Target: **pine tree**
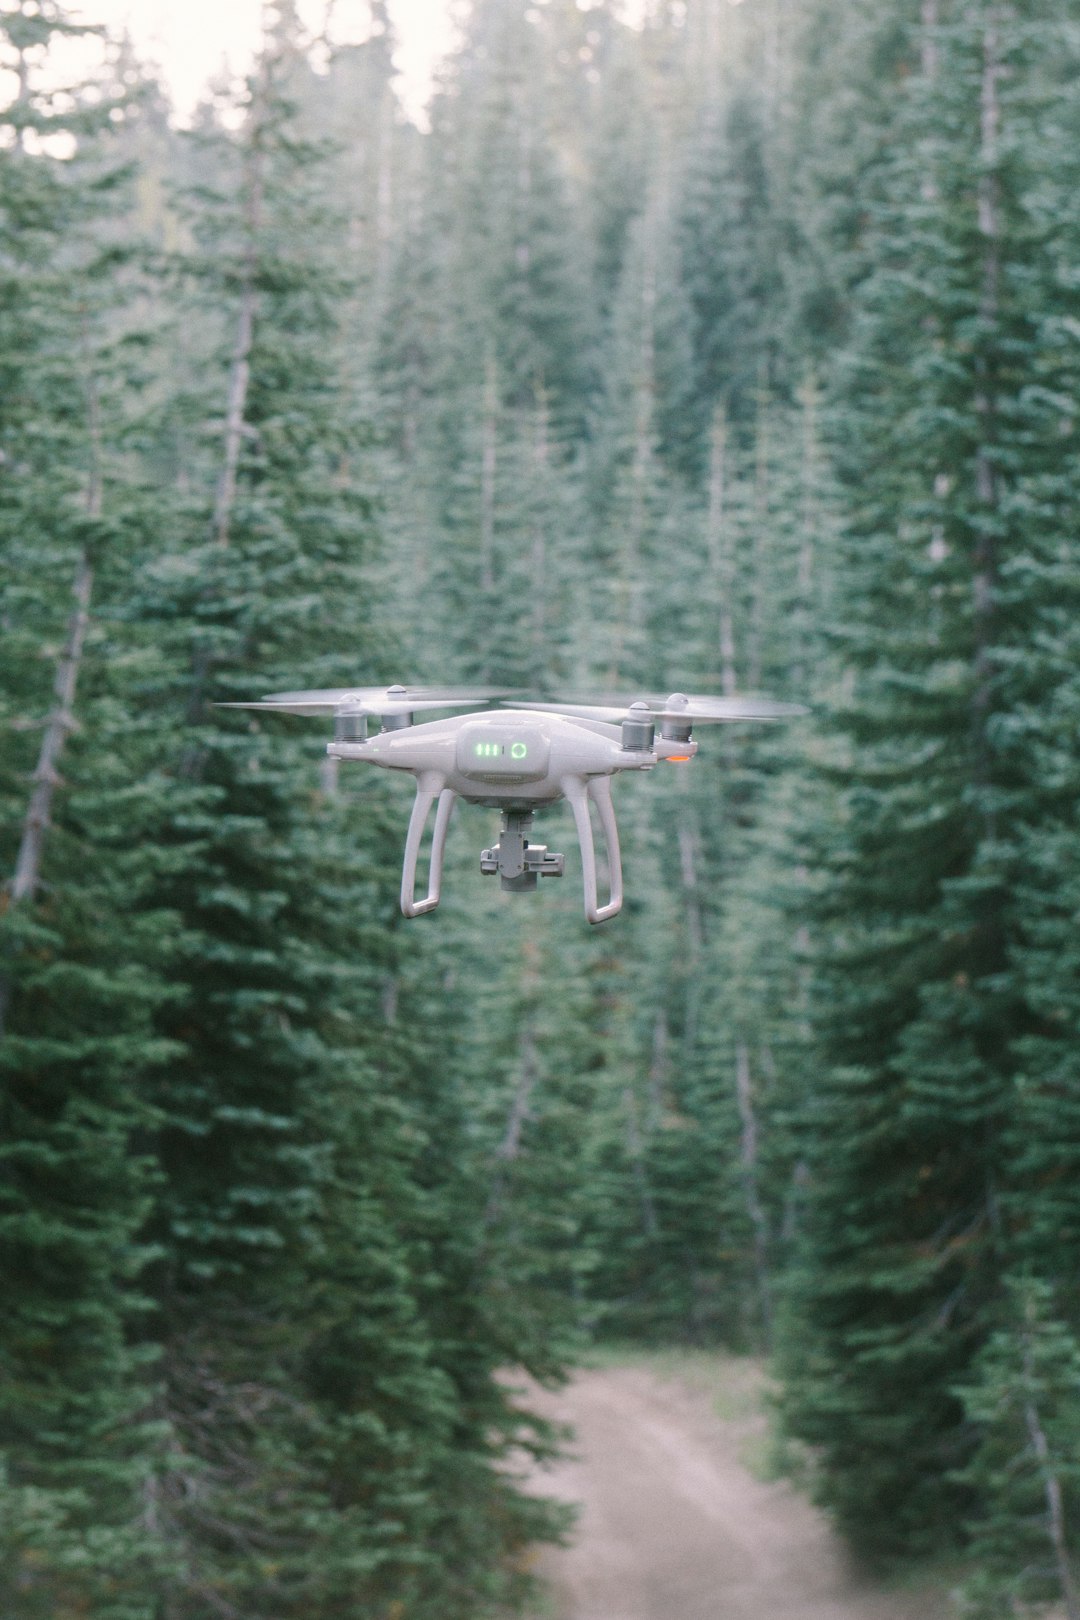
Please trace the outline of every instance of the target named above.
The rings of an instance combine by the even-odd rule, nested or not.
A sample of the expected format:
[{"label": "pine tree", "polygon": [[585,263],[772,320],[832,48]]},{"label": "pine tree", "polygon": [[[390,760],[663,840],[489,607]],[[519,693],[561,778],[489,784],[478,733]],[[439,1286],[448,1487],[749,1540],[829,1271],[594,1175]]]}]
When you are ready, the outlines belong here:
[{"label": "pine tree", "polygon": [[0,39],[16,64],[17,94],[3,114],[6,138],[0,164],[0,230],[3,234],[0,439],[5,473],[0,519],[5,575],[4,853],[10,860],[0,957],[0,1066],[4,1073],[2,1255],[6,1299],[0,1439],[4,1457],[0,1543],[4,1610],[24,1617],[94,1612],[112,1620],[145,1620],[158,1567],[158,1537],[144,1519],[144,1489],[159,1442],[146,1417],[150,1369],[131,1335],[147,1301],[141,1275],[150,1254],[140,1236],[153,1184],[144,1144],[150,1118],[140,1084],[166,1054],[151,1021],[167,996],[169,919],[138,908],[155,874],[144,843],[157,806],[154,784],[130,781],[122,715],[130,692],[123,618],[126,578],[153,518],[132,450],[145,373],[142,338],[130,316],[143,288],[121,240],[132,199],[108,129],[127,109],[108,60],[98,80],[58,98],[47,86],[52,47],[89,31],[67,21],[58,7],[10,7],[0,22]]},{"label": "pine tree", "polygon": [[1014,1279],[1008,1295],[1010,1321],[991,1336],[976,1366],[977,1381],[960,1391],[967,1414],[979,1436],[977,1449],[960,1479],[976,1492],[977,1514],[972,1524],[970,1556],[975,1570],[964,1591],[966,1613],[980,1617],[1010,1616],[1033,1605],[1059,1604],[1067,1620],[1080,1616],[1080,1581],[1076,1516],[1080,1500],[1080,1401],[1080,1343],[1056,1313],[1051,1288],[1033,1278]]},{"label": "pine tree", "polygon": [[1020,671],[1036,604],[1013,573],[1031,535],[1018,493],[1042,459],[1031,433],[1039,410],[1026,385],[1052,285],[1053,249],[1033,231],[1028,196],[1043,159],[1037,129],[1047,81],[1043,34],[994,4],[971,9],[927,6],[885,19],[879,39],[892,49],[897,25],[906,25],[909,65],[892,126],[893,149],[864,180],[873,230],[831,429],[851,506],[838,587],[838,646],[852,694],[840,704],[831,770],[841,790],[842,825],[830,832],[816,999],[826,1081],[805,1111],[812,1185],[805,1255],[792,1287],[803,1343],[793,1347],[790,1424],[820,1451],[823,1498],[864,1553],[886,1556],[942,1543],[958,1516],[957,1470],[971,1441],[956,1395],[994,1323],[1002,1261],[1010,1249],[1001,1196],[1012,1175],[1007,1118],[1015,1077],[1014,1047],[1031,1025],[1014,965],[1018,933],[1016,837],[1042,796],[1009,739],[1025,691]]},{"label": "pine tree", "polygon": [[[490,1610],[523,1583],[511,1556],[549,1525],[546,1509],[521,1496],[495,1464],[530,1431],[495,1379],[507,1342],[475,1302],[475,1230],[458,1161],[465,1127],[443,1087],[435,1036],[448,1009],[413,997],[401,973],[410,942],[393,927],[400,849],[392,786],[335,782],[316,768],[319,745],[264,720],[215,712],[210,703],[278,688],[395,676],[373,588],[375,540],[363,392],[335,360],[351,292],[338,273],[341,224],[326,209],[319,176],[328,149],[305,138],[297,20],[285,7],[272,25],[244,125],[235,140],[206,120],[197,136],[214,154],[191,206],[188,335],[203,343],[200,397],[168,400],[159,436],[182,445],[181,482],[140,616],[162,656],[145,681],[143,723],[165,749],[174,791],[156,834],[170,856],[155,897],[183,919],[173,974],[175,1003],[160,1024],[178,1050],[156,1086],[162,1183],[153,1230],[162,1254],[154,1279],[170,1449],[157,1486],[157,1512],[176,1564],[167,1599],[177,1617],[198,1616],[214,1604],[291,1614],[349,1607],[464,1619]],[[222,413],[199,435],[208,375],[216,377]]]},{"label": "pine tree", "polygon": [[694,372],[691,396],[684,407],[683,461],[699,467],[715,410],[722,401],[729,421],[736,429],[753,416],[762,377],[768,378],[778,367],[776,328],[781,312],[781,231],[773,198],[762,109],[745,89],[722,106],[706,108],[706,125],[688,155],[678,235],[683,285],[691,313]]},{"label": "pine tree", "polygon": [[[396,488],[389,522],[415,567],[396,578],[407,617],[436,625],[444,664],[463,676],[515,681],[535,677],[567,640],[561,560],[574,533],[562,536],[544,510],[552,505],[574,525],[575,468],[594,384],[586,260],[578,232],[565,133],[555,126],[551,60],[544,54],[544,21],[522,7],[490,6],[472,15],[463,46],[435,101],[419,184],[400,239],[379,364],[392,447],[390,475]],[[551,610],[540,625],[537,592],[549,594]]]}]

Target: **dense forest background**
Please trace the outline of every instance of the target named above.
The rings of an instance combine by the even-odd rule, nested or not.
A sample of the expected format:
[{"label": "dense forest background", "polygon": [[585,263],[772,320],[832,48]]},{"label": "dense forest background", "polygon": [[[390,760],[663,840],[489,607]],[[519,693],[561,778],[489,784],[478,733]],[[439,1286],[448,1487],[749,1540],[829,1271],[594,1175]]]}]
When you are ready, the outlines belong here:
[{"label": "dense forest background", "polygon": [[[508,1458],[552,1443],[499,1374],[555,1379],[596,1336],[717,1344],[774,1355],[782,1429],[856,1553],[873,1565],[959,1555],[969,1615],[1080,1614],[1080,391],[1080,20],[1068,0],[658,0],[636,28],[604,2],[474,0],[421,132],[396,100],[388,20],[376,0],[367,44],[310,42],[287,0],[267,8],[264,50],[243,96],[213,88],[186,132],[123,40],[76,86],[50,65],[76,27],[51,0],[0,4],[0,547],[2,578],[0,1105],[0,1607],[11,1620],[483,1620],[524,1601],[528,1543],[559,1532],[558,1512],[518,1491]],[[695,767],[618,785],[630,899],[617,922],[587,930],[575,877],[520,900],[479,878],[488,813],[458,818],[441,910],[410,925],[395,910],[408,793],[374,774],[328,771],[319,726],[212,708],[278,688],[400,680],[484,680],[533,690],[763,692],[812,705],[808,722],[710,729]],[[540,836],[573,848],[569,821],[553,815]]]}]

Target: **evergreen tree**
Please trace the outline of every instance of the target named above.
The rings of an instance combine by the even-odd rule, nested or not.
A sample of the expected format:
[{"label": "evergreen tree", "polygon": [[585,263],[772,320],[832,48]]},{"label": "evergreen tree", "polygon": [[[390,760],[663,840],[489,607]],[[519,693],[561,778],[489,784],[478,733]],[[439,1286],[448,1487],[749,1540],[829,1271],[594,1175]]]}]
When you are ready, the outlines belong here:
[{"label": "evergreen tree", "polygon": [[980,1617],[1010,1616],[1033,1605],[1059,1604],[1068,1620],[1080,1614],[1077,1526],[1080,1442],[1080,1348],[1075,1335],[1056,1315],[1051,1289],[1032,1278],[1015,1281],[1008,1294],[1009,1322],[991,1336],[976,1366],[977,1381],[959,1392],[979,1438],[977,1448],[961,1478],[976,1491],[977,1515],[971,1527],[971,1557],[975,1571],[964,1591],[966,1613]]},{"label": "evergreen tree", "polygon": [[792,1347],[789,1422],[820,1451],[822,1496],[861,1551],[882,1556],[940,1545],[959,1516],[958,1468],[971,1441],[956,1393],[993,1326],[1009,1239],[1000,1202],[1012,1172],[1007,1121],[1015,1074],[1014,1046],[1031,1026],[1014,963],[1018,936],[1016,837],[1042,797],[1008,738],[1024,694],[1022,659],[1037,607],[1012,570],[1031,542],[1017,491],[1041,462],[1027,368],[1052,294],[1054,249],[1034,232],[1028,197],[1044,159],[1038,131],[1048,80],[1044,33],[993,4],[974,8],[926,7],[884,21],[882,39],[906,21],[910,71],[897,93],[891,150],[865,184],[874,229],[832,427],[850,503],[836,638],[852,694],[840,704],[833,762],[844,818],[829,840],[816,1001],[825,1077],[805,1112],[812,1178],[810,1227],[793,1290],[803,1343]]},{"label": "evergreen tree", "polygon": [[[397,981],[404,938],[393,931],[401,831],[382,815],[393,790],[365,783],[362,830],[351,794],[315,769],[317,747],[260,720],[219,715],[210,700],[391,672],[371,588],[374,538],[362,397],[334,360],[348,299],[336,272],[339,223],[325,210],[319,176],[326,149],[305,140],[295,97],[304,80],[294,18],[286,9],[272,26],[244,126],[235,142],[207,121],[199,137],[214,150],[213,183],[202,186],[192,215],[194,287],[231,317],[202,368],[212,366],[225,407],[206,456],[190,423],[201,403],[178,398],[169,408],[188,453],[167,539],[142,613],[165,655],[145,690],[145,724],[173,737],[173,796],[157,834],[171,856],[159,893],[184,922],[165,1031],[179,1049],[158,1084],[162,1185],[154,1230],[163,1254],[155,1280],[171,1449],[159,1485],[159,1514],[177,1562],[168,1600],[177,1616],[200,1616],[215,1603],[288,1614],[350,1606],[442,1617],[484,1614],[521,1584],[510,1554],[548,1524],[546,1509],[521,1497],[495,1464],[529,1430],[494,1378],[507,1344],[473,1301],[475,1256],[456,1156],[461,1129],[434,1053],[406,1031],[439,1026],[446,1008],[411,1013]],[[211,316],[188,330],[215,335]]]},{"label": "evergreen tree", "polygon": [[781,289],[780,227],[771,185],[762,110],[745,90],[722,106],[706,109],[707,124],[688,156],[679,233],[682,278],[691,313],[694,372],[691,396],[683,407],[683,458],[699,466],[715,410],[723,401],[729,420],[738,426],[752,417],[761,380],[776,371],[779,359],[775,332],[782,306]]},{"label": "evergreen tree", "polygon": [[122,619],[131,562],[153,519],[131,450],[144,377],[140,338],[124,306],[139,297],[139,279],[117,241],[116,220],[130,217],[131,197],[107,131],[124,101],[106,64],[99,80],[60,94],[48,88],[53,48],[87,32],[53,6],[19,5],[0,17],[0,43],[15,68],[16,96],[1,114],[0,225],[2,236],[0,548],[4,556],[4,851],[9,871],[0,942],[0,1064],[4,1081],[0,1258],[7,1302],[0,1346],[4,1374],[0,1399],[0,1603],[12,1616],[99,1614],[106,1620],[141,1620],[149,1614],[159,1546],[144,1518],[144,1488],[158,1441],[146,1420],[148,1357],[131,1342],[133,1323],[146,1308],[141,1276],[149,1255],[141,1236],[152,1185],[144,1147],[149,1114],[138,1082],[166,1056],[151,1019],[167,998],[169,919],[139,907],[153,881],[155,863],[144,842],[159,804],[153,782],[130,783],[122,717],[130,686]]}]

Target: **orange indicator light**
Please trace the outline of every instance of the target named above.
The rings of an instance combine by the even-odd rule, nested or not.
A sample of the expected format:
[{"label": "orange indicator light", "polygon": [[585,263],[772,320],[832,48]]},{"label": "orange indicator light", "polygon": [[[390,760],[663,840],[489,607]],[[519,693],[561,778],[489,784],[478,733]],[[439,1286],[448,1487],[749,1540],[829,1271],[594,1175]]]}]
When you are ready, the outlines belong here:
[{"label": "orange indicator light", "polygon": [[690,761],[693,756],[678,756],[671,755],[665,756],[668,763],[685,763]]}]

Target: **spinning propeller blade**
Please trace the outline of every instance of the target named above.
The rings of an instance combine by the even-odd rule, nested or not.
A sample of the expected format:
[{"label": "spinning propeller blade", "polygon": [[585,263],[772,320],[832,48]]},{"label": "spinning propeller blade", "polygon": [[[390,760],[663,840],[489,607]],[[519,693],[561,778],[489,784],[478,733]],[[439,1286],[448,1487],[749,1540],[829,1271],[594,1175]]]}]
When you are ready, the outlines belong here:
[{"label": "spinning propeller blade", "polygon": [[603,704],[523,702],[514,702],[513,707],[564,714],[618,725],[628,718],[650,718],[658,722],[669,721],[687,724],[718,723],[744,721],[772,721],[798,717],[809,713],[806,706],[750,697],[720,697],[701,695],[692,696],[676,693],[662,696],[647,694],[621,701],[615,699]]},{"label": "spinning propeller blade", "polygon": [[267,694],[261,701],[221,703],[218,707],[279,712],[311,716],[335,714],[342,710],[355,714],[378,716],[410,714],[422,710],[469,707],[507,696],[512,689],[488,687],[465,687],[394,686],[388,687],[348,687]]}]

